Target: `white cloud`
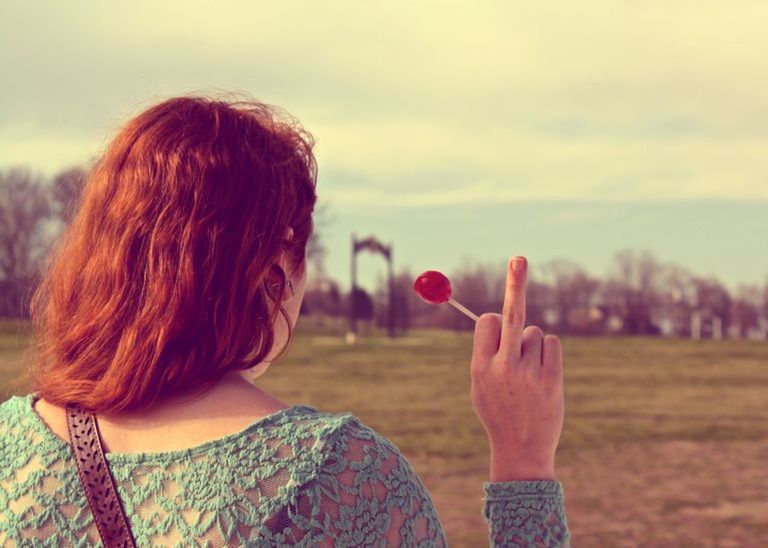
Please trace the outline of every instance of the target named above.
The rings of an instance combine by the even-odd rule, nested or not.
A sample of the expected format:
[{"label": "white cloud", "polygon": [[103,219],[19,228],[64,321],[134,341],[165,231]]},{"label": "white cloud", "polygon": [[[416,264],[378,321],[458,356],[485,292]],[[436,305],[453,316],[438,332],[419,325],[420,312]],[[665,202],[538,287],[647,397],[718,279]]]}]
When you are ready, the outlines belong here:
[{"label": "white cloud", "polygon": [[[0,27],[0,66],[4,79],[0,109],[0,164],[27,163],[50,172],[97,152],[106,136],[136,110],[163,96],[195,90],[242,90],[294,112],[316,136],[325,198],[349,206],[462,204],[535,199],[665,199],[722,198],[767,199],[768,67],[766,63],[768,4],[761,2],[668,1],[626,2],[587,0],[578,3],[438,2],[291,2],[287,3],[211,2],[51,3],[7,2]],[[353,173],[364,186],[335,185],[331,173]]]}]

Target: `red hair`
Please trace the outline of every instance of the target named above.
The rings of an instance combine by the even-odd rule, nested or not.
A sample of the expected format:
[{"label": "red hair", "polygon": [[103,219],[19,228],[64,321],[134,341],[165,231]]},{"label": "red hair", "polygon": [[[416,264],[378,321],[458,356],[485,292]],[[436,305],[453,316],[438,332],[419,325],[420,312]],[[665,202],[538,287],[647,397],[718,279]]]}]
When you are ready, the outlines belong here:
[{"label": "red hair", "polygon": [[[210,390],[227,372],[248,369],[263,361],[273,348],[275,320],[280,312],[287,322],[289,337],[278,357],[283,355],[292,339],[291,320],[280,303],[287,278],[276,262],[283,251],[293,273],[306,268],[306,245],[312,233],[317,168],[312,149],[315,141],[284,110],[250,100],[226,101],[190,96],[169,99],[137,115],[121,129],[88,175],[77,213],[46,259],[42,280],[29,302],[35,337],[30,366],[31,389],[56,406],[75,402],[97,413],[115,413],[147,406],[167,395],[192,389]],[[295,231],[291,240],[283,238],[289,226]]]}]

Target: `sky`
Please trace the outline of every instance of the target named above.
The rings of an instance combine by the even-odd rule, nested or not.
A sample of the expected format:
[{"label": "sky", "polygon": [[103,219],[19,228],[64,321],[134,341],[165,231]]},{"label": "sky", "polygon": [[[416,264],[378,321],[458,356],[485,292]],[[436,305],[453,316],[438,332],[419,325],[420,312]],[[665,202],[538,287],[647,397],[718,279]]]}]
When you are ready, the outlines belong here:
[{"label": "sky", "polygon": [[[527,255],[532,267],[554,258],[571,258],[596,276],[608,273],[615,252],[626,247],[651,251],[661,262],[675,262],[699,274],[716,276],[733,289],[738,283],[763,283],[768,275],[768,90],[768,2],[746,0],[525,2],[456,1],[380,2],[144,2],[28,2],[4,0],[0,7],[0,168],[25,164],[45,175],[86,161],[100,152],[121,123],[155,102],[176,94],[236,92],[286,108],[314,135],[319,168],[318,195],[329,211],[323,234],[328,250],[326,270],[346,288],[349,284],[351,232],[393,243],[395,268],[450,270],[474,261],[500,265],[511,255]],[[359,284],[371,289],[386,267],[380,257],[359,257]]]}]

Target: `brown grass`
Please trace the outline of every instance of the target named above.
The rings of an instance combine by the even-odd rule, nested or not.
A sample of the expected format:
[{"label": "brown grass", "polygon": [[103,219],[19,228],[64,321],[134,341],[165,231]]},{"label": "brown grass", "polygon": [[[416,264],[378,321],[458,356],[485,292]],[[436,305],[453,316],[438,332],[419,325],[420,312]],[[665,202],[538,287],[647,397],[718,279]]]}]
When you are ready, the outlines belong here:
[{"label": "brown grass", "polygon": [[[768,487],[768,344],[738,341],[697,341],[642,338],[564,338],[566,394],[566,420],[557,458],[557,478],[564,483],[567,516],[575,546],[768,546],[768,525],[765,518]],[[392,342],[379,331],[350,347],[342,342],[342,329],[318,328],[302,317],[291,351],[256,382],[264,389],[291,403],[305,403],[326,411],[350,411],[396,444],[412,463],[432,495],[452,546],[487,546],[487,529],[481,515],[482,484],[488,477],[488,444],[469,400],[469,360],[471,353],[471,333],[419,330]],[[24,324],[7,323],[0,327],[0,382],[18,374],[20,354],[27,344]],[[0,398],[25,391],[23,382],[0,391]]]}]

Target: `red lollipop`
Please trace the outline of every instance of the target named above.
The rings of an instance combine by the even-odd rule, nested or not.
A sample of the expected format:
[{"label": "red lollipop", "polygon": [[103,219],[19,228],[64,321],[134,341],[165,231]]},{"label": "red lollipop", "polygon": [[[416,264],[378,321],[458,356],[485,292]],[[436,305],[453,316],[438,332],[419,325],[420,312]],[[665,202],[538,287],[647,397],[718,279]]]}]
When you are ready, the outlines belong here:
[{"label": "red lollipop", "polygon": [[439,304],[447,302],[477,322],[478,317],[451,297],[452,289],[450,281],[445,275],[438,271],[430,270],[421,274],[414,283],[414,289],[423,300],[431,304]]},{"label": "red lollipop", "polygon": [[433,304],[438,304],[446,302],[450,299],[452,292],[451,284],[449,279],[439,271],[429,270],[420,275],[416,280],[414,284],[414,289],[421,298],[427,302]]}]

